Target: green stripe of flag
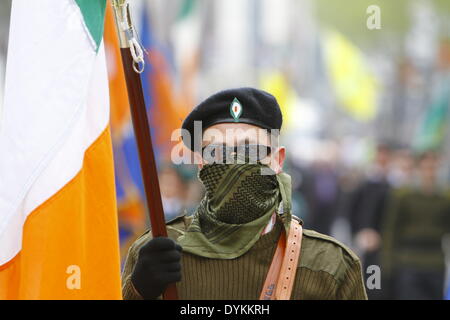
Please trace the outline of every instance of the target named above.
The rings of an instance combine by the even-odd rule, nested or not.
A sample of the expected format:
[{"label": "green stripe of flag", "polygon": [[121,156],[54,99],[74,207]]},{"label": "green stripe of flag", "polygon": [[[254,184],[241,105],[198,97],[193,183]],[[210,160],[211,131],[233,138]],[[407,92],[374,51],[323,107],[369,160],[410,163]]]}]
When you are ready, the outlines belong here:
[{"label": "green stripe of flag", "polygon": [[104,28],[104,23],[106,4],[106,0],[75,0],[79,7],[83,16],[85,24],[93,40],[96,45],[96,50],[98,50],[103,36]]},{"label": "green stripe of flag", "polygon": [[177,18],[179,19],[183,19],[190,15],[194,10],[194,8],[196,5],[196,1],[194,0],[184,0],[184,1],[181,6],[181,9],[179,13]]}]

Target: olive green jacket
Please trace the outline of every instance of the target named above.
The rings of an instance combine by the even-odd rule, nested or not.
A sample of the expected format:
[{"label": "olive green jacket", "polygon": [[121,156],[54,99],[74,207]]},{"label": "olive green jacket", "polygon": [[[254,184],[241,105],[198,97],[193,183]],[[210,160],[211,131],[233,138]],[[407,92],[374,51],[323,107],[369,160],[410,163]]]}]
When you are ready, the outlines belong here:
[{"label": "olive green jacket", "polygon": [[[226,300],[254,300],[258,299],[278,241],[283,226],[280,222],[275,225],[273,230],[260,238],[248,252],[238,258],[229,260],[204,258],[187,253],[182,254],[182,280],[177,285],[180,299],[193,300],[197,299]],[[359,258],[350,249],[333,238],[310,230],[303,230],[301,253],[291,299],[295,300],[318,299],[367,299]],[[147,231],[133,243],[129,250],[122,277],[123,293],[123,299],[142,299],[131,283],[131,275],[138,258],[139,250],[144,244],[152,238],[151,233]],[[192,221],[192,217],[182,216],[167,224],[169,237],[176,241],[184,232]]]}]

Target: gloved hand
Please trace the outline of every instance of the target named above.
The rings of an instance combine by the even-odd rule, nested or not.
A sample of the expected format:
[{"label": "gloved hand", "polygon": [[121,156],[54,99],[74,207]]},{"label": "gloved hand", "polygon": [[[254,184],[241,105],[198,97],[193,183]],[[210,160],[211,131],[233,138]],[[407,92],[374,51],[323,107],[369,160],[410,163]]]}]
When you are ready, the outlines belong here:
[{"label": "gloved hand", "polygon": [[162,237],[158,237],[149,241],[140,249],[139,253],[138,260],[131,276],[131,280],[134,286],[144,299],[155,299],[164,292],[165,288],[170,284],[181,280],[181,255],[182,247],[170,238]]}]

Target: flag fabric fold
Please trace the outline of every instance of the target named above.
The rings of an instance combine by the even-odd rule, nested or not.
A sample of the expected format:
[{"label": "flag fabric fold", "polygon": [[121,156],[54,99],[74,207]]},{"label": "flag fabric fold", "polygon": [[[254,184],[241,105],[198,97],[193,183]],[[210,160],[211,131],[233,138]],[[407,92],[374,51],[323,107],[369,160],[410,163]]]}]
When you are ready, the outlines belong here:
[{"label": "flag fabric fold", "polygon": [[45,0],[37,1],[15,0],[12,7],[2,123],[0,127],[0,299],[120,299],[120,265],[113,161],[109,123],[109,92],[104,49],[102,41],[106,0]]}]

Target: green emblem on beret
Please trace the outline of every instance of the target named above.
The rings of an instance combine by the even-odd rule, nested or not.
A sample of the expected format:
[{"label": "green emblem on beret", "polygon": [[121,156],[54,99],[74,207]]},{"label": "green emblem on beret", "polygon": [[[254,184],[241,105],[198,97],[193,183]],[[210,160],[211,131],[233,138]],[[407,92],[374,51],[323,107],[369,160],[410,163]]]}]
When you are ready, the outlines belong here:
[{"label": "green emblem on beret", "polygon": [[235,122],[239,122],[239,119],[242,113],[242,106],[240,102],[236,97],[231,104],[230,107],[230,113],[234,119]]}]

